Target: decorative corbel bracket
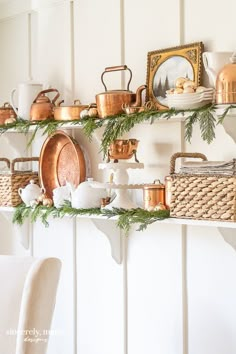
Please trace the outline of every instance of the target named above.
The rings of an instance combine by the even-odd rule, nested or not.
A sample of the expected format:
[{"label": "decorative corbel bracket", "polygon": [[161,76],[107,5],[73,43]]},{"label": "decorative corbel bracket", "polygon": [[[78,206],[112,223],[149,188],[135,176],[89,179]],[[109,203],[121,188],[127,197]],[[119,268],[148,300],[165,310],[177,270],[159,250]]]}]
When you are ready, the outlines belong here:
[{"label": "decorative corbel bracket", "polygon": [[106,220],[92,219],[92,221],[99,231],[100,231],[108,238],[111,248],[111,252],[113,259],[119,264],[123,263],[122,262],[122,236],[121,231],[116,225],[116,221],[112,220]]}]

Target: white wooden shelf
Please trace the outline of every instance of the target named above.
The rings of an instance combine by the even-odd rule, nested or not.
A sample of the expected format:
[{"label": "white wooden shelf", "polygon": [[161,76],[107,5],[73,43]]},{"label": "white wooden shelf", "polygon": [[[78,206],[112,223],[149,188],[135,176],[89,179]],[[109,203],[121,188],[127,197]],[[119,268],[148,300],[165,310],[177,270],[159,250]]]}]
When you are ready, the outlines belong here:
[{"label": "white wooden shelf", "polygon": [[[199,226],[216,227],[229,228],[236,229],[236,222],[225,221],[197,220],[192,219],[176,218],[170,218],[172,217],[161,220],[157,220],[156,222],[161,223],[185,225],[194,226]],[[86,218],[90,219],[107,220],[118,220],[118,216],[112,217],[108,217],[100,215],[77,215],[76,218]],[[0,207],[0,212],[9,212],[13,213],[16,209],[13,207]]]},{"label": "white wooden shelf", "polygon": [[[122,264],[122,231],[116,226],[116,222],[119,217],[117,216],[108,218],[108,217],[100,215],[79,215],[75,218],[82,219],[90,219],[94,224],[107,238],[110,244],[112,257],[118,264]],[[199,226],[212,227],[218,228],[221,234],[225,241],[231,245],[236,250],[236,238],[233,229],[236,229],[236,222],[231,222],[199,220],[187,219],[169,218],[164,219],[155,221],[158,223],[177,225]],[[29,238],[30,236],[28,231],[30,223],[28,219],[25,226],[17,226],[19,235],[21,242],[25,248],[29,248]],[[0,207],[0,212],[4,214],[9,221],[11,219],[11,215],[8,214],[15,212],[15,207]],[[230,229],[231,233],[229,235]]]}]

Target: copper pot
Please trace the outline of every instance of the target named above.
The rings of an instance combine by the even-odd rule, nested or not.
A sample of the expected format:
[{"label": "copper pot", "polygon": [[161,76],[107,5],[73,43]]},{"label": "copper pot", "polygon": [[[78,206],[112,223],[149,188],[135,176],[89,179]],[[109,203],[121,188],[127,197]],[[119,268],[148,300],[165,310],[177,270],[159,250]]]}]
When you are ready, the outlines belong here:
[{"label": "copper pot", "polygon": [[10,118],[16,118],[16,112],[15,114],[14,110],[11,105],[7,102],[5,102],[1,108],[0,106],[0,125],[6,124],[5,123],[5,121]]},{"label": "copper pot", "polygon": [[[102,83],[105,89],[105,92],[96,95],[96,101],[98,112],[99,117],[102,118],[118,114],[123,113],[123,105],[127,105],[135,107],[138,106],[138,107],[142,105],[142,98],[141,93],[146,87],[146,85],[143,85],[138,88],[136,93],[129,91],[129,87],[132,77],[132,73],[130,69],[125,65],[121,66],[117,66],[104,68],[106,70],[102,73],[101,78]],[[117,71],[121,71],[124,70],[128,70],[130,73],[130,78],[128,82],[126,90],[112,90],[108,91],[103,79],[104,74],[110,72]]]},{"label": "copper pot", "polygon": [[134,154],[135,158],[135,161],[138,162],[136,154],[139,141],[136,139],[126,139],[128,140],[122,139],[117,139],[109,146],[108,151],[108,161],[109,163],[110,159],[114,159],[114,162],[118,162],[119,159],[130,159]]},{"label": "copper pot", "polygon": [[63,103],[63,101],[59,102],[58,106],[54,107],[53,109],[54,115],[54,119],[57,120],[75,120],[80,119],[80,114],[84,109],[88,109],[89,107],[89,105],[82,105],[79,100],[75,100],[73,106],[60,106],[61,103]]},{"label": "copper pot", "polygon": [[[57,89],[49,89],[39,92],[39,93],[33,102],[31,106],[30,115],[30,120],[35,121],[40,121],[48,119],[53,118],[53,109],[55,105],[55,103],[59,96],[60,95]],[[49,93],[51,92],[56,92],[56,94],[52,101],[44,94]]]},{"label": "copper pot", "polygon": [[143,190],[144,209],[148,210],[152,210],[153,209],[160,203],[163,203],[161,204],[165,205],[165,185],[160,182],[160,180],[155,180],[154,183],[144,185]]}]

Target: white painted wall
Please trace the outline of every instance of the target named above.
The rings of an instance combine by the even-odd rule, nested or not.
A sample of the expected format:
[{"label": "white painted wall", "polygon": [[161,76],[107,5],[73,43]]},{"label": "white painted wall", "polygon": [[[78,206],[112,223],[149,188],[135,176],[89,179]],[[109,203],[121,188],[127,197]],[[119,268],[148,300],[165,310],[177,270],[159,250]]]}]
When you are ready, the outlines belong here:
[{"label": "white painted wall", "polygon": [[[10,216],[1,214],[0,253],[33,254],[37,256],[52,255],[60,257],[64,261],[53,328],[59,332],[50,338],[49,354],[141,354],[145,353],[182,354],[234,354],[236,349],[235,333],[236,323],[235,310],[236,286],[234,280],[236,265],[236,256],[233,249],[223,241],[218,230],[204,227],[184,227],[169,225],[152,225],[143,233],[132,230],[128,239],[123,239],[123,264],[118,266],[111,257],[108,239],[87,219],[50,220],[50,227],[46,229],[39,222],[32,227],[31,249],[27,251],[19,244],[20,235],[12,226]],[[11,0],[0,4],[0,104],[9,100],[11,90],[20,82],[32,77],[57,88],[67,103],[71,104],[76,97],[84,103],[94,102],[96,93],[104,91],[99,77],[106,66],[126,64],[133,70],[132,91],[146,81],[146,59],[148,51],[202,40],[207,50],[222,51],[233,51],[236,45],[234,35],[234,16],[236,5],[233,0],[225,0],[223,5],[214,1],[150,0],[139,2],[132,0],[72,0]],[[151,182],[168,174],[170,156],[181,149],[181,123],[168,122],[135,127],[128,135],[140,139],[139,160],[145,163],[145,170],[130,172],[132,182]],[[229,159],[235,156],[235,144],[222,127],[217,127],[215,141],[209,146],[201,140],[198,128],[194,130],[192,143],[184,146],[185,150],[203,152],[211,159]],[[12,134],[1,137],[0,154],[11,158],[29,154],[38,155],[44,138],[39,133],[31,151],[25,150],[26,140],[24,136]],[[90,144],[81,132],[76,131],[75,136],[88,152],[91,164],[91,173],[98,181],[106,178],[105,172],[99,171],[96,165],[103,160],[99,152],[101,131]],[[107,75],[108,88],[119,88],[124,85],[123,76],[114,74]],[[142,195],[138,192],[135,198],[139,204],[142,200]],[[186,231],[187,245],[184,235]]]}]

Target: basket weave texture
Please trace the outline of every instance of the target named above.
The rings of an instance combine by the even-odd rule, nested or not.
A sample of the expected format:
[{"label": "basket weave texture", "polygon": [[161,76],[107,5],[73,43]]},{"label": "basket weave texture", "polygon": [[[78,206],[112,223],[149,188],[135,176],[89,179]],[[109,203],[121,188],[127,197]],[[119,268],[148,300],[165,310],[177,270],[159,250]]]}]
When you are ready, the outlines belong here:
[{"label": "basket weave texture", "polygon": [[199,157],[206,161],[205,155],[197,153],[175,153],[171,159],[171,173],[172,181],[171,192],[170,215],[172,217],[198,219],[209,220],[232,221],[236,221],[236,176],[230,175],[223,175],[209,174],[205,175],[183,174],[174,173],[175,167],[175,160],[179,157]]},{"label": "basket weave texture", "polygon": [[19,188],[24,188],[32,179],[37,184],[39,184],[38,172],[32,171],[19,171],[15,170],[15,164],[19,162],[38,161],[40,160],[36,157],[29,158],[17,158],[11,161],[5,158],[0,158],[0,161],[4,161],[7,165],[10,170],[9,172],[4,172],[0,173],[0,206],[9,206],[14,207],[18,205],[23,202],[22,201],[18,191]]}]

